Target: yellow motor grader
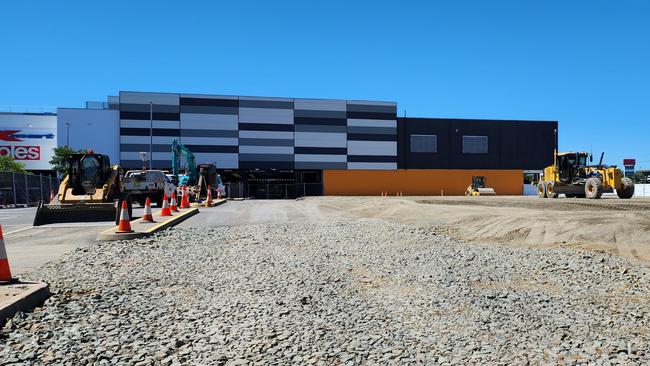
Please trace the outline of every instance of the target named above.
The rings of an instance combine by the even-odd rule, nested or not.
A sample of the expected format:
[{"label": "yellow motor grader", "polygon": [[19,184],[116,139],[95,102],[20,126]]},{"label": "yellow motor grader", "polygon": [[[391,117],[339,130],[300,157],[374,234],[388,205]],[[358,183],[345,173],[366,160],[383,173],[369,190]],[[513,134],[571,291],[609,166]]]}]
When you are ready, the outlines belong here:
[{"label": "yellow motor grader", "polygon": [[91,151],[85,154],[71,154],[66,161],[68,167],[66,176],[59,185],[58,192],[53,202],[47,203],[39,202],[33,224],[35,226],[53,223],[110,221],[119,219],[119,208],[123,200],[127,201],[129,216],[132,217],[132,204],[128,194],[124,193],[122,177],[122,169],[117,165],[111,166],[109,156],[100,154],[95,154]]},{"label": "yellow motor grader", "polygon": [[537,195],[541,198],[557,198],[561,193],[570,198],[579,198],[600,199],[603,193],[611,193],[615,190],[619,198],[624,199],[632,198],[634,194],[634,184],[632,180],[624,176],[620,169],[615,166],[608,166],[603,164],[604,152],[601,156],[598,165],[590,165],[593,161],[593,156],[585,152],[573,152],[559,153],[555,152],[553,165],[545,168],[537,187]]}]

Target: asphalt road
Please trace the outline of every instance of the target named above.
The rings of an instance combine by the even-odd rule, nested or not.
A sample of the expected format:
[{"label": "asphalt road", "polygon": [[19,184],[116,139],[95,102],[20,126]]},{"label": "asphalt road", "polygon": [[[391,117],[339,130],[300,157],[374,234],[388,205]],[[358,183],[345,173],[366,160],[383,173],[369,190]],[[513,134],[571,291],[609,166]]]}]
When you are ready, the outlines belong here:
[{"label": "asphalt road", "polygon": [[[89,245],[94,242],[97,233],[115,224],[111,222],[75,223],[53,224],[36,227],[31,226],[37,209],[33,208],[12,208],[0,210],[0,223],[2,227],[3,235],[12,274],[18,276],[58,257],[76,248]],[[142,209],[134,207],[134,216],[141,216]]]}]

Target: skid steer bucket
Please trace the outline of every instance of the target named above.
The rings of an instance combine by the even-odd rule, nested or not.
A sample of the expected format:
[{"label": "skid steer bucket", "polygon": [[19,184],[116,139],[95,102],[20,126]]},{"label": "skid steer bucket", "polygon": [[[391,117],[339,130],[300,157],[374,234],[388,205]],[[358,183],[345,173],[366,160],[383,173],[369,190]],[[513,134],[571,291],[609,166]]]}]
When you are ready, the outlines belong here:
[{"label": "skid steer bucket", "polygon": [[38,203],[36,215],[34,219],[33,226],[37,226],[54,223],[88,222],[113,221],[116,219],[116,208],[115,203],[78,203],[56,204],[44,204],[42,201]]}]

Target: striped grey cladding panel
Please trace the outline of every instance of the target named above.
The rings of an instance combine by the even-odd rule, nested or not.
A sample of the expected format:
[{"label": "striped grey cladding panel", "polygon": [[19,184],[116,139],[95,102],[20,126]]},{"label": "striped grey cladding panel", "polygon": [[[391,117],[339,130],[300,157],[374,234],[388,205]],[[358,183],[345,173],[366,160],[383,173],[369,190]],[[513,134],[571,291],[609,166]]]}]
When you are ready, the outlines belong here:
[{"label": "striped grey cladding panel", "polygon": [[119,97],[120,104],[147,104],[152,103],[155,105],[179,105],[179,94],[169,93],[161,93],[139,92],[120,92]]},{"label": "striped grey cladding panel", "polygon": [[181,129],[201,129],[205,130],[209,129],[218,130],[238,130],[238,115],[208,114],[191,114],[181,113],[180,117],[181,125]]},{"label": "striped grey cladding panel", "polygon": [[239,122],[242,123],[275,124],[294,124],[293,118],[294,118],[292,109],[282,109],[260,108],[243,108],[239,107]]},{"label": "striped grey cladding panel", "polygon": [[345,169],[347,162],[347,128],[346,124],[347,112],[347,104],[344,100],[295,99],[294,103],[295,143],[296,148],[295,165],[296,169]]},{"label": "striped grey cladding panel", "polygon": [[295,132],[295,146],[314,147],[334,147],[338,148],[347,146],[347,135],[344,133],[334,133],[312,132]]},{"label": "striped grey cladding panel", "polygon": [[333,100],[311,99],[294,99],[294,110],[304,110],[327,111],[338,111],[345,112],[347,109],[345,100]]},{"label": "striped grey cladding panel", "polygon": [[297,124],[293,127],[295,132],[314,132],[337,133],[347,133],[347,126],[325,125],[305,125]]},{"label": "striped grey cladding panel", "polygon": [[295,161],[298,162],[332,162],[347,163],[347,156],[345,155],[316,154],[295,154]]},{"label": "striped grey cladding panel", "polygon": [[275,139],[294,139],[294,133],[289,131],[245,131],[241,130],[243,131],[239,131],[239,135],[240,139],[249,138]]},{"label": "striped grey cladding panel", "polygon": [[235,169],[239,167],[238,161],[239,143],[238,109],[239,103],[237,96],[197,95],[184,94],[180,96],[181,128],[180,142],[193,152],[198,163],[213,163],[220,169]]},{"label": "striped grey cladding panel", "polygon": [[[119,97],[120,121],[120,164],[127,167],[141,167],[140,152],[149,152],[149,146],[151,143],[153,166],[168,168],[171,164],[171,141],[180,136],[179,94],[166,93],[120,92]],[[133,161],[137,161],[136,166],[131,166]]]},{"label": "striped grey cladding panel", "polygon": [[339,170],[343,169],[347,169],[348,163],[344,162],[294,162],[295,169],[314,169],[318,170],[329,169]]},{"label": "striped grey cladding panel", "polygon": [[392,170],[397,169],[397,136],[396,103],[385,102],[348,101],[347,106],[347,127],[348,169],[367,169]]},{"label": "striped grey cladding panel", "polygon": [[217,114],[238,115],[238,108],[236,107],[211,106],[198,105],[180,105],[180,113],[188,113],[211,114]]},{"label": "striped grey cladding panel", "polygon": [[293,162],[293,154],[288,154],[283,155],[281,154],[266,154],[244,153],[239,153],[239,161],[256,162]]},{"label": "striped grey cladding panel", "polygon": [[[140,159],[134,160],[125,159],[121,159],[120,164],[122,168],[127,169],[142,169],[143,163]],[[153,160],[152,165],[153,169],[168,169],[171,165],[171,160]]]},{"label": "striped grey cladding panel", "polygon": [[249,139],[245,138],[240,138],[239,141],[240,145],[249,146],[289,146],[294,147],[294,139],[274,139],[252,138]]},{"label": "striped grey cladding panel", "polygon": [[284,109],[293,110],[293,99],[283,98],[261,97],[239,97],[239,108],[249,108],[272,109]]},{"label": "striped grey cladding panel", "polygon": [[218,169],[236,169],[239,167],[238,160],[238,153],[194,153],[197,163],[210,163],[215,164]]},{"label": "striped grey cladding panel", "polygon": [[293,99],[275,98],[240,97],[239,104],[239,154],[240,168],[249,169],[276,167],[280,169],[293,169],[294,149],[294,135],[293,130],[294,120]]},{"label": "striped grey cladding panel", "polygon": [[218,130],[196,129],[181,129],[181,137],[210,137],[233,138],[238,138],[238,130]]}]

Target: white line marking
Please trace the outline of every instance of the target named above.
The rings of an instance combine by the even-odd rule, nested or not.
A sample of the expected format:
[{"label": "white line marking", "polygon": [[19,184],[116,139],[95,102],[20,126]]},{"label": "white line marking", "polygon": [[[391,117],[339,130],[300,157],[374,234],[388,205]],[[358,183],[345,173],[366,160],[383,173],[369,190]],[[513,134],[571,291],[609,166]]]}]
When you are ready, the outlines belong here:
[{"label": "white line marking", "polygon": [[23,228],[12,231],[5,233],[3,233],[4,236],[9,235],[20,232],[34,228],[32,227],[25,227],[27,228]]},{"label": "white line marking", "polygon": [[80,224],[53,224],[38,226],[31,226],[15,230],[9,232],[3,233],[4,236],[13,234],[32,229],[36,229],[59,228],[80,228],[87,227],[85,228],[100,227],[104,227],[115,226],[114,223],[82,223]]}]

